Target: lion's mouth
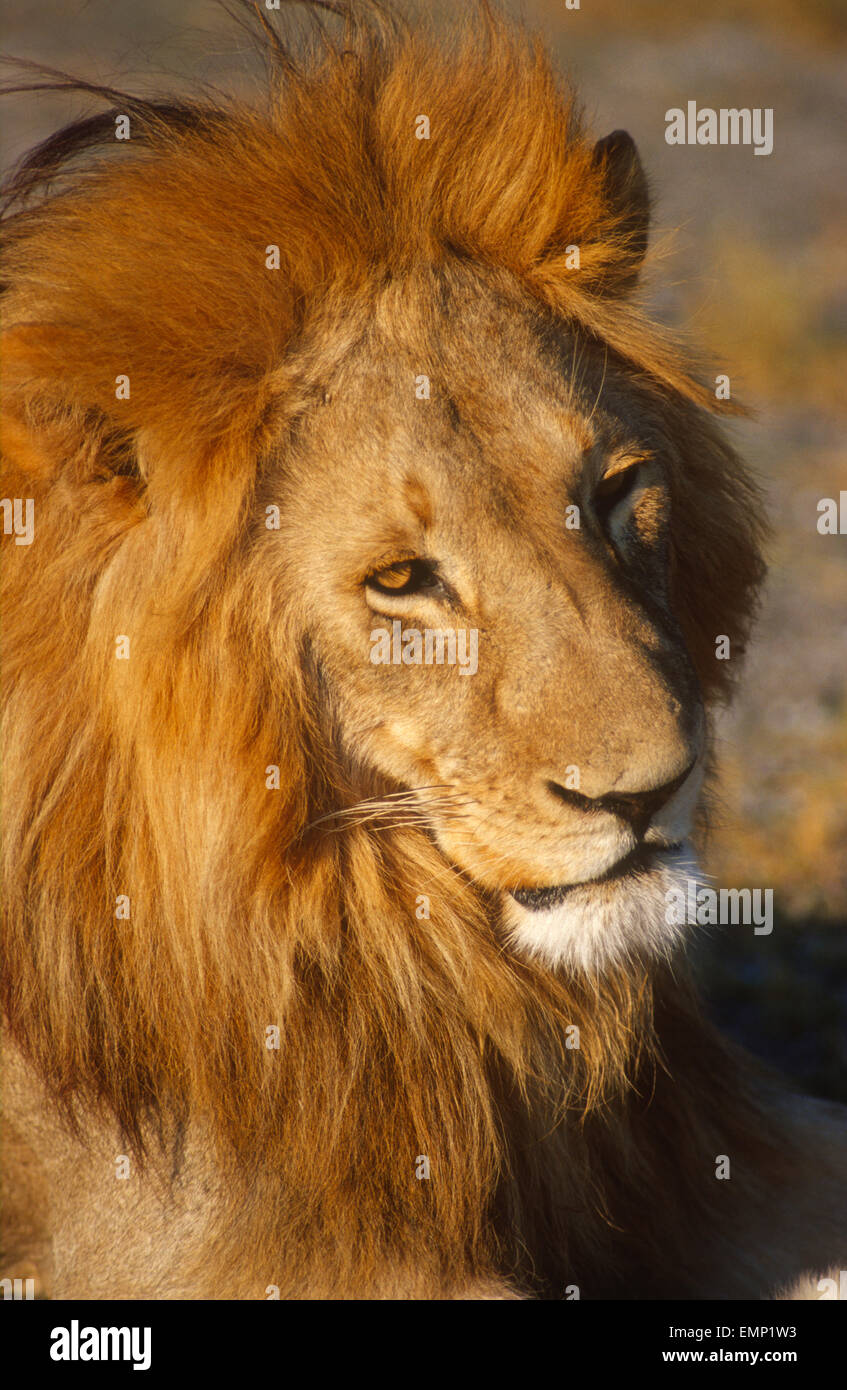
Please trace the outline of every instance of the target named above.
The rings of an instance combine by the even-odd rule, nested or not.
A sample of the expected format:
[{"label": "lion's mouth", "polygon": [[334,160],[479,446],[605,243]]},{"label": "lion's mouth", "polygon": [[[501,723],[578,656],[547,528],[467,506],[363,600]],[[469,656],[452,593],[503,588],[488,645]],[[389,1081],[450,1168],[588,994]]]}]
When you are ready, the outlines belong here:
[{"label": "lion's mouth", "polygon": [[653,846],[641,844],[636,847],[602,874],[590,879],[570,884],[530,889],[517,888],[509,890],[511,895],[522,907],[535,912],[549,910],[559,905],[571,894],[582,888],[603,884],[645,873],[654,868],[658,858],[681,851],[684,846],[680,843]]}]

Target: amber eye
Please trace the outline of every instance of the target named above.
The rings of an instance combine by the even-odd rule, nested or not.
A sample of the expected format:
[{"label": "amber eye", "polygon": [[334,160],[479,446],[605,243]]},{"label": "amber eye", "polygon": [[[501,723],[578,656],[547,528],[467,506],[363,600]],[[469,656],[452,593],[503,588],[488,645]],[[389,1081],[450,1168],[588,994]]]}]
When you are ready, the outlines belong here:
[{"label": "amber eye", "polygon": [[386,595],[401,596],[438,588],[438,582],[432,565],[420,559],[412,559],[397,562],[370,575],[366,581],[368,587]]},{"label": "amber eye", "polygon": [[640,473],[639,465],[635,464],[602,479],[595,489],[594,498],[594,504],[599,516],[605,517],[630,493]]}]

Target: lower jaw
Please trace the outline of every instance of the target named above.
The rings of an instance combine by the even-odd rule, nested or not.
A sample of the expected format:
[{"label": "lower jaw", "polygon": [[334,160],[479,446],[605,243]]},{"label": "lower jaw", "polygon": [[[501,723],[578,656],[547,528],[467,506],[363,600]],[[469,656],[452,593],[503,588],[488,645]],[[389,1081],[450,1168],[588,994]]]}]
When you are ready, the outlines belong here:
[{"label": "lower jaw", "polygon": [[604,873],[588,880],[546,888],[526,890],[521,889],[511,890],[509,895],[521,907],[530,912],[544,912],[566,903],[570,898],[578,896],[581,890],[590,890],[637,878],[650,873],[661,865],[671,862],[684,851],[684,844],[679,842],[665,846],[638,846]]},{"label": "lower jaw", "polygon": [[499,927],[511,952],[549,969],[595,978],[627,960],[649,961],[668,957],[684,937],[680,927],[668,917],[668,891],[674,887],[678,892],[688,878],[698,876],[696,860],[690,846],[686,844],[656,848],[649,865],[625,866],[621,860],[612,872],[587,881],[537,893],[533,905],[522,904],[512,893],[504,896]]}]

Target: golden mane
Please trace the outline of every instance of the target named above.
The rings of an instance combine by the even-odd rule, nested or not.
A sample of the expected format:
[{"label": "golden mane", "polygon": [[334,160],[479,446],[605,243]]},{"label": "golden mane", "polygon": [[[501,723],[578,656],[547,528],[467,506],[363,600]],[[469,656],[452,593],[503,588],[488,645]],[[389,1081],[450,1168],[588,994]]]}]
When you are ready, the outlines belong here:
[{"label": "golden mane", "polygon": [[[158,1118],[205,1117],[224,1166],[247,1172],[254,1197],[228,1239],[243,1241],[246,1220],[273,1279],[281,1243],[300,1252],[286,1289],[333,1287],[343,1267],[366,1277],[393,1248],[428,1288],[459,1270],[485,1272],[503,1261],[542,1290],[564,1285],[579,1254],[597,1269],[608,1241],[638,1239],[685,1288],[686,1262],[665,1233],[648,1230],[639,1197],[661,1181],[668,1212],[704,1212],[705,1198],[685,1154],[728,1143],[779,1159],[725,1055],[668,967],[635,963],[602,980],[561,979],[503,953],[490,931],[487,904],[415,829],[321,831],[317,818],[353,801],[352,774],[327,736],[296,594],[275,594],[273,611],[248,545],[252,504],[285,424],[310,402],[330,368],[321,324],[343,304],[354,329],[380,285],[463,256],[514,278],[554,314],[599,339],[663,400],[668,434],[686,442],[687,472],[675,482],[674,603],[705,689],[720,694],[726,674],[713,655],[718,632],[742,645],[761,571],[757,498],[701,407],[710,399],[675,346],[628,296],[641,258],[625,206],[612,196],[578,113],[537,43],[487,14],[453,49],[356,6],[366,17],[304,55],[269,37],[270,93],[261,110],[237,102],[159,103],[102,91],[115,107],[48,140],[12,178],[4,238],[4,495],[35,498],[36,547],[6,547],[3,566],[4,796],[3,1006],[13,1036],[78,1119],[88,1101],[104,1102],[141,1150]],[[138,541],[148,508],[171,518],[167,541],[152,555]],[[284,670],[267,659],[270,624],[290,655]],[[422,884],[438,908],[424,925],[413,914]],[[130,115],[132,140],[114,142],[115,113]],[[414,1181],[416,1155],[431,1157],[432,1181]],[[420,112],[430,116],[431,139],[409,138]],[[117,636],[130,637],[132,660],[114,661]],[[568,270],[566,247],[581,246],[581,270]],[[280,247],[280,270],[266,269],[266,246]],[[130,896],[129,920],[115,920],[116,898]],[[581,1028],[581,1049],[565,1049],[570,1024]],[[119,374],[130,376],[130,399],[115,399]],[[266,788],[265,768],[280,768],[280,790]],[[264,1046],[268,1026],[280,1028],[279,1051]],[[649,1109],[654,1137],[635,1134]]]}]

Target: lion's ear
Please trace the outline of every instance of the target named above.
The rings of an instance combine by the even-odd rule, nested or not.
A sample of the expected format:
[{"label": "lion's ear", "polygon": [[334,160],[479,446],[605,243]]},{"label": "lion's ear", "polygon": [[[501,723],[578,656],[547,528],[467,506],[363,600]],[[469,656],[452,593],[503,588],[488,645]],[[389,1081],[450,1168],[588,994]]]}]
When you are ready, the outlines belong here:
[{"label": "lion's ear", "polygon": [[647,249],[650,217],[650,199],[647,179],[635,143],[629,133],[623,130],[616,130],[596,142],[593,153],[594,163],[599,166],[609,209],[618,222],[617,234],[623,244],[627,268],[617,281],[617,286],[623,292],[632,288],[636,281]]}]

